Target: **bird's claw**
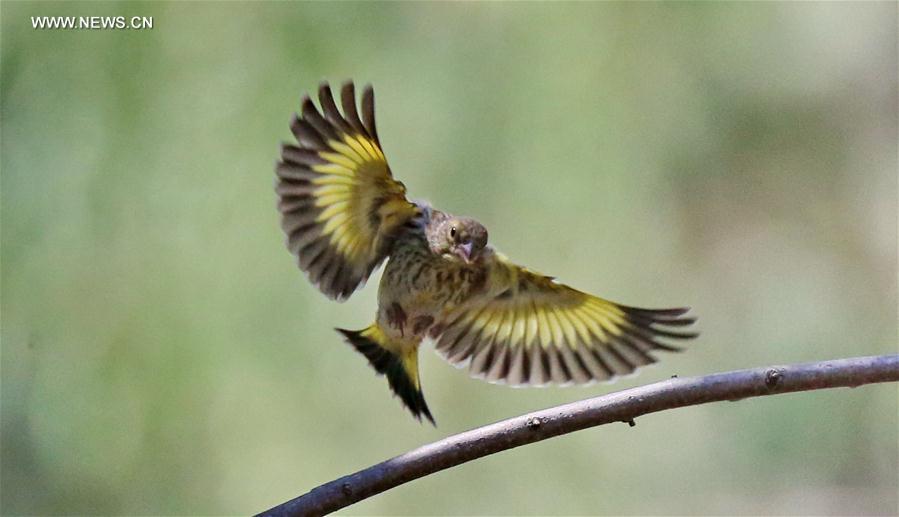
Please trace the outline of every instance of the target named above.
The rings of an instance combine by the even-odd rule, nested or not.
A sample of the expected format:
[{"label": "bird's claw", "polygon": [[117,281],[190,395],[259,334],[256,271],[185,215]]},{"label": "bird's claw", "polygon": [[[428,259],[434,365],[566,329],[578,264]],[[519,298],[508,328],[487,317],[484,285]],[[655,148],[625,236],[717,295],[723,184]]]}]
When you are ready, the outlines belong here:
[{"label": "bird's claw", "polygon": [[429,315],[424,315],[416,317],[413,321],[413,331],[414,335],[419,336],[423,335],[431,326],[434,322],[434,318]]},{"label": "bird's claw", "polygon": [[398,303],[394,302],[387,310],[386,315],[389,324],[400,331],[401,336],[404,336],[404,328],[407,321],[407,316],[405,312]]}]

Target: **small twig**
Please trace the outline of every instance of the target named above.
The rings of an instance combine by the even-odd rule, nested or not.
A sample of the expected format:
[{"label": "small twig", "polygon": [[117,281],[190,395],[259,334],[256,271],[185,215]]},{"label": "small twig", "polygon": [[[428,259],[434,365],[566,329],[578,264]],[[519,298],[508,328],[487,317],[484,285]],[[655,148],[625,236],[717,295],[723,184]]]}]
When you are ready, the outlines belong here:
[{"label": "small twig", "polygon": [[452,436],[322,485],[301,496],[258,514],[269,516],[303,516],[322,515],[347,506],[412,480],[494,453],[579,430],[613,422],[623,422],[633,426],[636,417],[664,410],[719,401],[732,401],[753,397],[839,387],[854,387],[866,384],[899,381],[899,354],[834,360],[823,362],[749,369],[690,378],[674,378],[648,385],[550,408],[499,422]]}]

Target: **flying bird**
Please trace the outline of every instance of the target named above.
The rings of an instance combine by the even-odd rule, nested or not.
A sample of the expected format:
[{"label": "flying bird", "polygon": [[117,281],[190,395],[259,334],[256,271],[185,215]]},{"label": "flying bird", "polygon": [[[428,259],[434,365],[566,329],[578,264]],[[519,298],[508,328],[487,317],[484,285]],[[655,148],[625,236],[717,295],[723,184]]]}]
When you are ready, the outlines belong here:
[{"label": "flying bird", "polygon": [[654,352],[680,350],[665,340],[691,339],[698,334],[676,329],[693,324],[687,308],[647,309],[626,306],[588,294],[514,263],[488,244],[488,230],[473,218],[455,215],[407,198],[405,186],[393,176],[379,140],[375,122],[374,95],[371,86],[364,87],[358,109],[354,84],[347,81],[340,90],[340,110],[327,83],[322,83],[318,92],[319,110],[307,94],[289,124],[297,143],[282,144],[280,158],[276,166],[278,205],[287,246],[310,281],[328,297],[342,302],[361,286],[378,266],[387,261],[378,292],[378,305],[374,323],[361,330],[337,329],[379,374],[385,374],[390,387],[417,419],[435,422],[424,398],[418,371],[418,350],[425,338],[435,341],[437,352],[459,368],[467,365],[472,376],[510,385],[582,384],[609,380],[656,361]]}]

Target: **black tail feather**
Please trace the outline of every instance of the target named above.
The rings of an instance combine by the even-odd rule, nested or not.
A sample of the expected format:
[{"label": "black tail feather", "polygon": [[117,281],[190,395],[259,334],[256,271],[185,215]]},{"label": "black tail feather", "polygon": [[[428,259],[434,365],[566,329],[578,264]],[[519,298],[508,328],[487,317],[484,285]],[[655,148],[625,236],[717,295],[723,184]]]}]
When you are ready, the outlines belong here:
[{"label": "black tail feather", "polygon": [[436,422],[431,414],[420,388],[416,386],[413,376],[417,376],[417,372],[409,372],[404,365],[401,357],[389,351],[371,339],[363,335],[363,331],[355,331],[337,328],[336,330],[344,336],[347,342],[367,358],[371,366],[381,375],[385,375],[392,390],[416,418],[420,421],[422,416],[426,417],[436,428]]}]

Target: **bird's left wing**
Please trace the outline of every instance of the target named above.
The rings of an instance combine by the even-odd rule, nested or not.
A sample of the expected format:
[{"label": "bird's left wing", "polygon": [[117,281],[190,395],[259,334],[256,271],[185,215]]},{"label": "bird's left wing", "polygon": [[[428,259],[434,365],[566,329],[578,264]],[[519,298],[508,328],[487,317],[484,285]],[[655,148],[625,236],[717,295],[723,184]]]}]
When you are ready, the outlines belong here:
[{"label": "bird's left wing", "polygon": [[320,113],[308,96],[303,97],[301,114],[292,118],[291,129],[299,145],[284,144],[276,167],[278,203],[289,250],[297,257],[299,266],[319,289],[329,297],[341,300],[348,297],[386,257],[396,231],[416,216],[418,208],[406,198],[404,185],[393,178],[377,136],[374,115],[374,96],[370,85],[364,89],[361,101],[361,119],[357,110],[353,82],[343,84],[340,97],[343,113],[338,110],[328,84],[323,82],[319,90]]},{"label": "bird's left wing", "polygon": [[437,351],[450,362],[458,366],[468,365],[473,376],[511,385],[582,384],[632,373],[638,367],[655,362],[652,352],[659,350],[675,351],[679,349],[659,340],[663,338],[683,339],[695,337],[695,333],[673,331],[668,328],[692,324],[695,319],[684,316],[688,309],[643,309],[624,306],[593,296],[511,263],[498,253],[488,259],[486,287],[484,293],[453,309],[438,324]]}]

